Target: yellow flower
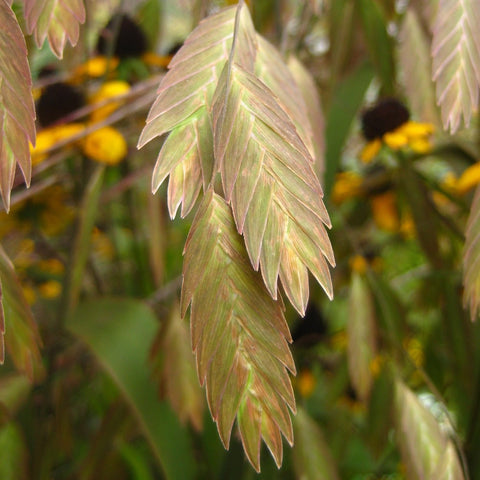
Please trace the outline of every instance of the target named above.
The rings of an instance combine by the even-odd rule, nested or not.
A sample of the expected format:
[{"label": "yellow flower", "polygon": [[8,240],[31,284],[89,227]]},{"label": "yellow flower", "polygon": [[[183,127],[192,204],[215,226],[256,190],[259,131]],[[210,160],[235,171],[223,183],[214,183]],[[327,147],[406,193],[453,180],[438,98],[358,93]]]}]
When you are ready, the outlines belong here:
[{"label": "yellow flower", "polygon": [[423,138],[419,138],[417,139],[413,139],[409,141],[409,146],[412,151],[419,154],[425,154],[430,152],[432,148],[431,142],[427,139]]},{"label": "yellow flower", "polygon": [[371,204],[374,221],[378,228],[391,232],[395,232],[399,230],[400,224],[394,193],[387,191],[387,192],[377,195],[371,198]]},{"label": "yellow flower", "polygon": [[410,140],[418,138],[427,137],[434,132],[434,125],[427,123],[423,123],[411,121],[408,121],[399,128],[403,134],[405,134]]},{"label": "yellow flower", "polygon": [[152,52],[147,52],[142,55],[142,59],[145,64],[152,66],[154,66],[166,68],[170,62],[172,58],[172,56],[171,55],[161,56],[156,54]]},{"label": "yellow flower", "polygon": [[368,266],[368,263],[365,257],[361,255],[356,255],[349,260],[350,267],[353,271],[361,274],[365,274],[367,270]]},{"label": "yellow flower", "polygon": [[[448,172],[443,179],[440,186],[453,195],[464,195],[480,183],[480,162],[477,162],[464,170],[461,176],[458,179],[453,172]],[[450,201],[445,196],[439,198],[435,198],[436,202],[442,204]]]},{"label": "yellow flower", "polygon": [[92,235],[92,248],[95,253],[101,258],[108,261],[112,260],[114,256],[114,247],[111,241],[107,235],[103,232],[97,228],[94,228]]},{"label": "yellow flower", "polygon": [[313,374],[310,369],[304,369],[299,372],[298,378],[297,376],[296,381],[296,385],[301,396],[307,398],[311,396],[315,389],[316,384],[316,380]]},{"label": "yellow flower", "polygon": [[383,144],[393,150],[409,149],[416,153],[423,154],[428,153],[431,149],[431,145],[429,141],[429,136],[433,133],[434,129],[432,124],[415,122],[408,119],[410,115],[408,109],[400,102],[393,98],[388,98],[379,102],[373,107],[364,112],[362,116],[362,128],[364,136],[368,141],[360,155],[360,159],[365,163],[370,162],[379,152]]},{"label": "yellow flower", "polygon": [[380,355],[376,355],[371,361],[369,367],[373,377],[378,377],[379,374],[382,368],[382,364],[384,363],[384,358]]},{"label": "yellow flower", "polygon": [[383,137],[384,143],[393,150],[398,150],[407,145],[408,143],[408,137],[401,132],[398,128],[396,131],[386,133]]},{"label": "yellow flower", "polygon": [[49,149],[55,144],[56,140],[51,130],[47,128],[37,133],[36,137],[35,148],[30,144],[30,151],[32,163],[33,167],[34,166],[44,161],[48,156],[45,152]]},{"label": "yellow flower", "polygon": [[414,222],[412,216],[410,212],[406,212],[402,217],[399,229],[400,232],[405,238],[410,239],[414,238],[416,231],[415,223]]},{"label": "yellow flower", "polygon": [[29,238],[21,239],[16,256],[12,259],[15,265],[18,270],[23,270],[31,266],[34,261],[34,256],[35,244],[33,240]]},{"label": "yellow flower", "polygon": [[38,262],[38,265],[40,269],[44,271],[53,275],[58,275],[62,273],[63,273],[65,267],[64,266],[62,262],[56,258],[52,258],[48,259],[43,259]]},{"label": "yellow flower", "polygon": [[[98,103],[124,95],[130,90],[130,85],[126,81],[116,80],[104,83],[96,93],[90,98],[89,103],[92,104]],[[93,111],[90,117],[92,122],[97,122],[103,120],[116,110],[124,102],[120,101],[112,101],[94,111]]]},{"label": "yellow flower", "polygon": [[56,144],[76,135],[85,129],[84,125],[80,123],[72,123],[68,124],[51,127],[48,127],[42,130],[37,134],[35,147],[30,145],[30,150],[32,161],[32,165],[36,165],[45,160],[49,156],[46,152]]},{"label": "yellow flower", "polygon": [[335,183],[333,187],[332,195],[332,199],[337,205],[347,200],[360,194],[361,192],[362,178],[357,174],[353,172],[342,172],[337,174]]},{"label": "yellow flower", "polygon": [[469,191],[474,187],[480,183],[480,162],[478,162],[473,165],[467,168],[462,174],[456,183],[455,188],[456,192],[462,195],[467,193]]},{"label": "yellow flower", "polygon": [[367,258],[361,255],[355,255],[349,259],[349,264],[352,271],[361,274],[359,275],[364,275],[369,267],[373,270],[377,272],[381,271],[383,267],[383,260],[379,257],[374,257],[367,260]]},{"label": "yellow flower", "polygon": [[41,284],[38,288],[38,289],[40,293],[44,298],[51,299],[57,298],[60,294],[62,290],[62,286],[59,281],[52,280]]},{"label": "yellow flower", "polygon": [[377,138],[367,143],[363,149],[360,155],[360,159],[361,159],[363,163],[369,163],[379,152],[381,148],[382,144],[381,140]]},{"label": "yellow flower", "polygon": [[116,69],[118,65],[119,61],[117,58],[109,58],[105,56],[101,55],[87,60],[84,64],[80,65],[75,69],[74,74],[72,81],[75,83],[81,81],[84,76],[95,78],[101,77],[107,73],[107,71],[112,71]]},{"label": "yellow flower", "polygon": [[127,155],[127,144],[123,136],[115,129],[111,127],[104,127],[86,136],[82,145],[84,153],[93,160],[109,165],[116,165]]}]

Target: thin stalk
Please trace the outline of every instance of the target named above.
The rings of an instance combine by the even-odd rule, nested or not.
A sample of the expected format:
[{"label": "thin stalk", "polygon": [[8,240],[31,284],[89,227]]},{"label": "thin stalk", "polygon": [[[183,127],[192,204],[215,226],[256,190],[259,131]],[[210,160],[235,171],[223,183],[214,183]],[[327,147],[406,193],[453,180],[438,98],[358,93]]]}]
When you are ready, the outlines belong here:
[{"label": "thin stalk", "polygon": [[92,230],[97,216],[100,195],[105,169],[105,165],[99,165],[92,174],[83,195],[79,210],[79,215],[70,258],[62,297],[56,323],[56,326],[60,329],[62,328],[66,319],[71,313],[78,301],[79,297],[84,273],[88,258]]}]

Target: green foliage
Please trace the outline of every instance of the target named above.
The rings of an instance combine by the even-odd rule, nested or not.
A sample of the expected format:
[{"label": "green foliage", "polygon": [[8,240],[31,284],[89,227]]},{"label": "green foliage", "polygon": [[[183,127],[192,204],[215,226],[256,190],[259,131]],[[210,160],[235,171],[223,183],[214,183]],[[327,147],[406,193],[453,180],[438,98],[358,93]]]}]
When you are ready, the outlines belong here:
[{"label": "green foliage", "polygon": [[90,347],[101,364],[110,374],[131,406],[141,425],[156,457],[162,466],[167,478],[194,478],[194,462],[189,438],[167,403],[159,401],[149,377],[147,358],[150,342],[155,333],[157,323],[154,315],[144,304],[130,300],[111,299],[105,298],[83,303],[67,321],[67,328]]}]

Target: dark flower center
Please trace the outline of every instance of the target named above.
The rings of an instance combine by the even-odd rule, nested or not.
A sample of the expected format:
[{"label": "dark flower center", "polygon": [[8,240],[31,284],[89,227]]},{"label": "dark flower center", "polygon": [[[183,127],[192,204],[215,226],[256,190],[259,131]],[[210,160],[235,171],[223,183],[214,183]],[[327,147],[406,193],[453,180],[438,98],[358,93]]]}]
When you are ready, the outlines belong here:
[{"label": "dark flower center", "polygon": [[400,126],[408,121],[410,116],[408,109],[400,102],[393,98],[387,98],[377,103],[375,106],[363,112],[362,117],[362,129],[364,137],[369,141],[382,137],[385,133],[393,131]]},{"label": "dark flower center", "polygon": [[137,24],[128,16],[124,14],[115,14],[110,20],[99,36],[97,44],[97,49],[98,53],[107,55],[110,43],[114,40],[115,31],[118,27],[118,32],[112,54],[120,58],[137,57],[141,56],[147,49],[147,40],[145,34]]},{"label": "dark flower center", "polygon": [[85,105],[85,99],[82,93],[72,86],[64,83],[56,83],[45,87],[45,88],[37,103],[36,109],[37,117],[41,126],[45,127],[53,124]]}]

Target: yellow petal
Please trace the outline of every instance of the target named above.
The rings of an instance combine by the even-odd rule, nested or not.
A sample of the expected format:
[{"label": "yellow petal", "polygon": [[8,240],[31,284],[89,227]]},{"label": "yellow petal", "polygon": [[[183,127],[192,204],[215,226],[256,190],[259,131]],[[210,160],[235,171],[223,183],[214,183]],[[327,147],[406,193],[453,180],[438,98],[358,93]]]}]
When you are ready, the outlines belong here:
[{"label": "yellow petal", "polygon": [[367,144],[363,149],[360,155],[360,158],[363,163],[368,163],[377,155],[380,150],[382,144],[380,139],[375,139],[367,143]]},{"label": "yellow petal", "polygon": [[430,142],[427,138],[414,138],[416,139],[411,139],[408,144],[411,149],[415,152],[420,154],[424,154],[428,153],[432,150],[432,146]]},{"label": "yellow petal", "polygon": [[380,355],[376,355],[371,361],[369,367],[373,377],[378,377],[379,374],[382,368],[382,364],[384,363],[384,358]]},{"label": "yellow petal", "polygon": [[98,90],[95,94],[90,97],[89,102],[91,104],[95,103],[118,96],[126,94],[131,88],[129,83],[124,81],[118,80],[113,81],[105,82]]},{"label": "yellow petal", "polygon": [[405,238],[410,239],[414,238],[415,237],[416,229],[411,213],[407,212],[402,216],[402,218],[401,223],[399,228],[400,232]]},{"label": "yellow petal", "polygon": [[48,157],[47,151],[57,143],[76,135],[85,129],[84,125],[80,123],[71,123],[69,124],[46,128],[37,133],[35,148],[30,145],[31,160],[34,166],[41,163],[43,161]]},{"label": "yellow petal", "polygon": [[59,260],[55,258],[51,258],[49,259],[43,259],[38,262],[38,267],[45,272],[49,273],[53,275],[57,275],[62,274],[65,268],[63,263]]},{"label": "yellow petal", "polygon": [[55,138],[55,142],[59,142],[65,140],[78,134],[85,129],[85,125],[81,123],[68,123],[70,124],[60,125],[56,127],[52,130],[52,134]]},{"label": "yellow petal", "polygon": [[372,211],[374,220],[377,227],[385,231],[394,232],[398,231],[400,224],[394,192],[385,192],[385,193],[372,197],[371,202]]},{"label": "yellow petal", "polygon": [[300,371],[296,380],[296,385],[301,396],[307,398],[311,396],[315,388],[316,384],[316,380],[310,369],[305,369]]},{"label": "yellow petal", "polygon": [[350,268],[354,271],[361,274],[365,274],[367,270],[368,266],[368,263],[366,259],[361,255],[356,255],[349,260]]},{"label": "yellow petal", "polygon": [[110,165],[118,164],[127,155],[127,144],[123,136],[115,129],[111,127],[104,127],[88,135],[83,142],[83,150],[85,154],[93,160]]},{"label": "yellow petal", "polygon": [[37,133],[36,139],[35,146],[30,145],[30,150],[33,167],[34,166],[42,162],[46,159],[48,155],[44,153],[57,142],[54,134],[51,129],[46,129]]},{"label": "yellow petal", "polygon": [[458,193],[463,194],[467,193],[467,192],[480,183],[480,162],[477,163],[469,167],[463,172],[458,181],[456,185],[456,189]]},{"label": "yellow petal", "polygon": [[358,195],[361,190],[362,178],[354,172],[342,172],[337,174],[335,183],[333,187],[332,194],[332,199],[337,205],[349,199]]},{"label": "yellow petal", "polygon": [[435,128],[433,124],[427,123],[421,123],[412,121],[408,121],[400,127],[398,129],[399,132],[405,135],[409,138],[414,139],[412,138],[426,137],[432,134]]},{"label": "yellow petal", "polygon": [[42,296],[46,298],[51,299],[55,298],[59,296],[62,290],[62,286],[61,285],[58,281],[52,280],[44,283],[39,286],[39,291]]},{"label": "yellow petal", "polygon": [[172,58],[172,56],[171,55],[163,56],[158,55],[152,52],[147,52],[142,55],[142,61],[148,65],[162,67],[166,68],[170,62]]},{"label": "yellow petal", "polygon": [[74,74],[73,81],[81,79],[84,75],[94,78],[98,78],[104,75],[109,71],[115,70],[118,65],[119,61],[117,58],[109,58],[105,56],[98,56],[87,60],[84,64],[80,65],[75,69]]},{"label": "yellow petal", "polygon": [[[101,86],[99,90],[89,99],[89,103],[92,104],[99,103],[125,94],[131,89],[130,84],[124,81],[117,80],[113,81],[107,82]],[[120,106],[124,103],[121,101],[113,101],[93,111],[90,118],[93,122],[97,122],[103,120],[116,110]]]},{"label": "yellow petal", "polygon": [[397,130],[395,131],[386,133],[383,137],[385,144],[393,150],[398,150],[408,144],[408,137],[404,134]]}]

